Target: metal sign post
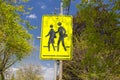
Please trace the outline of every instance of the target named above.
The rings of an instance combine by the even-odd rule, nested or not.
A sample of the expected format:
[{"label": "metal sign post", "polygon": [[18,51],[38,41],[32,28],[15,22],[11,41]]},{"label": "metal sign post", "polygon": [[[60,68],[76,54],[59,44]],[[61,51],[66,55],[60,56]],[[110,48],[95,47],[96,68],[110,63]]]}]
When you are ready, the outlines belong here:
[{"label": "metal sign post", "polygon": [[[62,80],[62,71],[63,69],[62,69],[62,60],[59,60],[57,64],[57,61],[55,61],[55,66],[54,67],[55,67],[55,77],[54,77],[54,80]],[[63,15],[63,1],[61,0],[61,3],[60,3],[60,15]],[[59,72],[59,76],[58,76],[58,72]],[[58,68],[59,68],[59,69]],[[59,70],[59,71],[58,71]],[[58,78],[58,79],[57,79]]]},{"label": "metal sign post", "polygon": [[[62,80],[62,71],[63,73],[62,64],[62,60],[60,60],[59,63],[59,80]],[[63,15],[63,1],[61,0],[60,7],[60,14]]]},{"label": "metal sign post", "polygon": [[61,59],[59,62],[60,63],[59,67],[60,65],[59,70],[59,80],[62,80],[62,74],[63,70],[62,66],[63,64]]},{"label": "metal sign post", "polygon": [[88,0],[88,5],[90,2],[90,0]]},{"label": "metal sign post", "polygon": [[57,63],[55,59],[54,64],[54,80],[57,80]]}]

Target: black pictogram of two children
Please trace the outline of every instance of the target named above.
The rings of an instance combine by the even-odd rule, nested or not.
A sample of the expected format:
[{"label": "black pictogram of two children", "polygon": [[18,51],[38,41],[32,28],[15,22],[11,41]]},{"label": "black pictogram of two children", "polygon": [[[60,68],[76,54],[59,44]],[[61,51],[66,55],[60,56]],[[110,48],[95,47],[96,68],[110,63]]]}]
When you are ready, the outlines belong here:
[{"label": "black pictogram of two children", "polygon": [[56,39],[56,33],[59,33],[59,38],[57,44],[57,51],[59,51],[60,42],[62,42],[62,45],[65,51],[66,51],[66,48],[64,42],[64,38],[67,37],[66,31],[61,25],[63,24],[60,22],[58,22],[58,27],[59,25],[58,31],[55,32],[53,28],[53,25],[50,25],[50,29],[51,28],[47,35],[44,37],[50,36],[48,42],[48,51],[50,51],[50,45],[51,43],[54,50],[55,52],[54,39],[55,37]]}]

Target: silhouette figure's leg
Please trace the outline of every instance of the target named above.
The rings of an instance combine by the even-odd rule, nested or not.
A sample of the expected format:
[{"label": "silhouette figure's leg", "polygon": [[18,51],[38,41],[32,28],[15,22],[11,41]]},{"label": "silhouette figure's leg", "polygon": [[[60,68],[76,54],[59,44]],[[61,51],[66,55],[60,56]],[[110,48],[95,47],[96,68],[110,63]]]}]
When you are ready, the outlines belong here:
[{"label": "silhouette figure's leg", "polygon": [[64,43],[64,39],[62,39],[62,46],[63,46],[65,51],[67,51]]},{"label": "silhouette figure's leg", "polygon": [[60,40],[59,38],[57,45],[57,51],[59,51],[59,48]]},{"label": "silhouette figure's leg", "polygon": [[48,41],[48,51],[50,51],[50,43]]},{"label": "silhouette figure's leg", "polygon": [[52,45],[55,52],[55,48],[53,42]]}]

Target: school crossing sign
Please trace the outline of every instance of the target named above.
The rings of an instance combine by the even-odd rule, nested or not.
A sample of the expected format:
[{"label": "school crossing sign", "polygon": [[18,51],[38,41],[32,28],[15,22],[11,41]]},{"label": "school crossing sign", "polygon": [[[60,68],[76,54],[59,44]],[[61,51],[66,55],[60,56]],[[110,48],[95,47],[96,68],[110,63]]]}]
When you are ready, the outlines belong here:
[{"label": "school crossing sign", "polygon": [[72,57],[72,16],[64,15],[44,15],[42,18],[42,22],[41,35],[40,50],[40,58],[44,60],[70,60]]}]

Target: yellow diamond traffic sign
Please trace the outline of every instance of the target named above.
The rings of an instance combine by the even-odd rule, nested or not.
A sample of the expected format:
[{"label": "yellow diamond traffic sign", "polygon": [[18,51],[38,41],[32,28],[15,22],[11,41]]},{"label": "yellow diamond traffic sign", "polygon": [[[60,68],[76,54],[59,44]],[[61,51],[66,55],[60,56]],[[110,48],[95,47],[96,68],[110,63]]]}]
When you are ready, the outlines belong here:
[{"label": "yellow diamond traffic sign", "polygon": [[44,60],[70,60],[72,57],[72,16],[64,15],[44,15],[42,18],[42,27],[41,32],[40,53],[40,58]]}]

